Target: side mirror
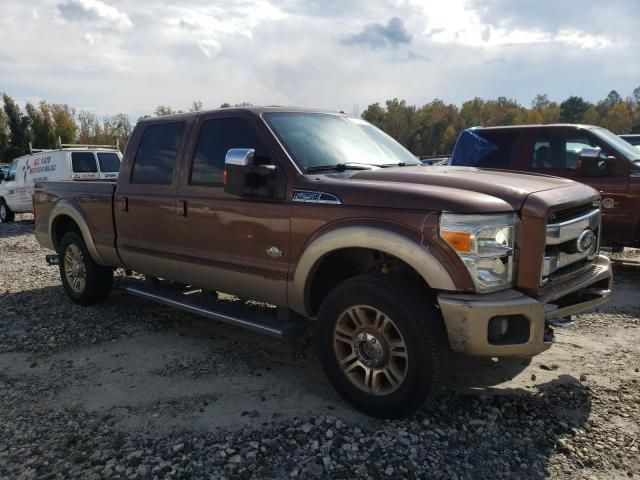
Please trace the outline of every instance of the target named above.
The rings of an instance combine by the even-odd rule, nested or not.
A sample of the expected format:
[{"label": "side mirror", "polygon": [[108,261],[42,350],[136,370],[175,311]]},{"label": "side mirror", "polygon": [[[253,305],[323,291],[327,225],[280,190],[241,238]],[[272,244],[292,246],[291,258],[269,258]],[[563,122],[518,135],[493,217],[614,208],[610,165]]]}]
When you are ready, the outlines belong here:
[{"label": "side mirror", "polygon": [[598,147],[592,148],[585,148],[581,150],[576,163],[576,172],[583,177],[601,177],[611,175],[615,167],[615,157],[609,157]]},{"label": "side mirror", "polygon": [[234,148],[229,150],[228,151],[225,157],[225,165],[228,166],[232,165],[235,166],[246,167],[254,163],[255,150],[253,149]]},{"label": "side mirror", "polygon": [[227,193],[241,196],[276,197],[277,183],[277,170],[274,164],[258,165],[255,164],[255,150],[247,148],[235,148],[228,151],[225,157],[224,184],[224,191]]}]

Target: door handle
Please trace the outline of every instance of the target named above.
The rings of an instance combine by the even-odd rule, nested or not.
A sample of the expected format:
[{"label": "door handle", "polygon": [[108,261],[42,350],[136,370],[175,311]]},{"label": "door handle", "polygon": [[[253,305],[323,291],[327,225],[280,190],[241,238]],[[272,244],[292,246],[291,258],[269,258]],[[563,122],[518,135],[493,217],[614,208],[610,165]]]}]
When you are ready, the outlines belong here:
[{"label": "door handle", "polygon": [[124,212],[128,212],[128,197],[121,197],[120,203],[121,211]]},{"label": "door handle", "polygon": [[186,217],[187,215],[187,202],[183,200],[179,200],[177,203],[177,212],[178,216]]}]

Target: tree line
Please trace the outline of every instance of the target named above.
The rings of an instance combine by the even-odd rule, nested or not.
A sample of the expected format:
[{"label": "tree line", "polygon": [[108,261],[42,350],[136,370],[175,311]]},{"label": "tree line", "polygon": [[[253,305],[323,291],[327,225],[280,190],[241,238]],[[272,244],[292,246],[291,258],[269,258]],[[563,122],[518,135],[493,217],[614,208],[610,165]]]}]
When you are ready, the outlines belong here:
[{"label": "tree line", "polygon": [[[410,105],[404,100],[395,99],[369,105],[360,116],[385,131],[417,155],[435,155],[451,152],[459,134],[463,129],[474,126],[511,125],[517,124],[580,123],[602,126],[616,133],[640,133],[640,86],[625,99],[614,89],[602,100],[592,103],[578,96],[571,96],[560,103],[550,100],[547,95],[539,94],[533,100],[530,107],[525,107],[515,100],[504,97],[486,100],[478,97],[463,103],[461,107],[437,99],[422,106]],[[23,110],[11,96],[2,94],[3,105],[0,111],[0,162],[7,162],[29,152],[29,145],[39,149],[58,148],[59,142],[98,145],[118,145],[122,151],[133,129],[129,116],[124,113],[100,117],[89,111],[76,109],[66,104],[49,103],[43,100],[37,103],[27,103]],[[160,116],[183,112],[166,105],[158,105],[152,114],[141,117]],[[202,101],[194,101],[188,111],[202,111]],[[219,108],[252,105],[245,102],[233,105],[224,102]],[[352,113],[357,114],[357,106]]]},{"label": "tree line", "polygon": [[387,100],[384,105],[377,103],[368,106],[361,114],[362,118],[377,126],[400,142],[416,155],[431,155],[451,153],[459,134],[463,129],[475,126],[564,123],[580,123],[605,127],[616,134],[629,133],[640,133],[640,86],[628,98],[624,98],[614,89],[603,99],[595,103],[589,102],[578,96],[571,96],[560,103],[550,100],[547,95],[540,94],[535,97],[528,108],[520,104],[515,100],[504,97],[487,100],[477,97],[463,103],[461,107],[453,104],[448,104],[438,99],[419,107],[397,99]]}]

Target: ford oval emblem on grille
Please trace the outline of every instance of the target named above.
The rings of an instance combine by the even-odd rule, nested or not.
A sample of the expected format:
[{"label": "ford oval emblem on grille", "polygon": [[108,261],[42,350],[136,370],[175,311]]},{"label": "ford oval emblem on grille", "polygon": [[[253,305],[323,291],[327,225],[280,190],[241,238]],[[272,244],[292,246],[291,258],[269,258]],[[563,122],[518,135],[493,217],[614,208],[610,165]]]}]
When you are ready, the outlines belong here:
[{"label": "ford oval emblem on grille", "polygon": [[582,253],[591,250],[594,246],[597,240],[595,233],[589,229],[585,229],[576,240],[576,251]]}]

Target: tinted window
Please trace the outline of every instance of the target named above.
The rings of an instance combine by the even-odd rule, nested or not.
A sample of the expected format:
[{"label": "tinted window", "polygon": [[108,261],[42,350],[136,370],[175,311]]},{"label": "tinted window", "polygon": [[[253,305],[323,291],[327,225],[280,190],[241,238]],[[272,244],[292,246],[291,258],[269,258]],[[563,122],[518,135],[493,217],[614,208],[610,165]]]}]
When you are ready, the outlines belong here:
[{"label": "tinted window", "polygon": [[255,148],[255,162],[264,164],[271,162],[269,153],[258,137],[254,129],[245,121],[239,118],[221,118],[208,120],[204,123],[200,131],[191,173],[190,184],[203,186],[223,184],[223,173],[226,154],[229,149],[236,148]]},{"label": "tinted window", "polygon": [[90,152],[74,152],[71,154],[72,158],[72,164],[73,172],[78,173],[92,173],[97,172],[97,167],[95,158],[94,153]]},{"label": "tinted window", "polygon": [[165,124],[151,125],[145,129],[134,163],[131,179],[131,183],[168,185],[172,182],[176,161],[178,148],[180,144],[184,130],[184,123],[171,123]]},{"label": "tinted window", "polygon": [[120,159],[116,153],[97,153],[99,163],[101,172],[118,172],[120,165]]},{"label": "tinted window", "polygon": [[585,148],[591,148],[596,145],[583,134],[572,134],[567,136],[559,135],[551,135],[543,134],[535,142],[532,154],[531,163],[532,168],[537,169],[568,169],[575,170],[580,152]]},{"label": "tinted window", "polygon": [[479,168],[485,168],[508,169],[511,167],[511,163],[512,155],[516,140],[518,136],[518,132],[512,132],[508,131],[504,132],[496,131],[478,131],[477,133],[487,140],[495,145],[497,149],[483,157],[475,166]]}]

